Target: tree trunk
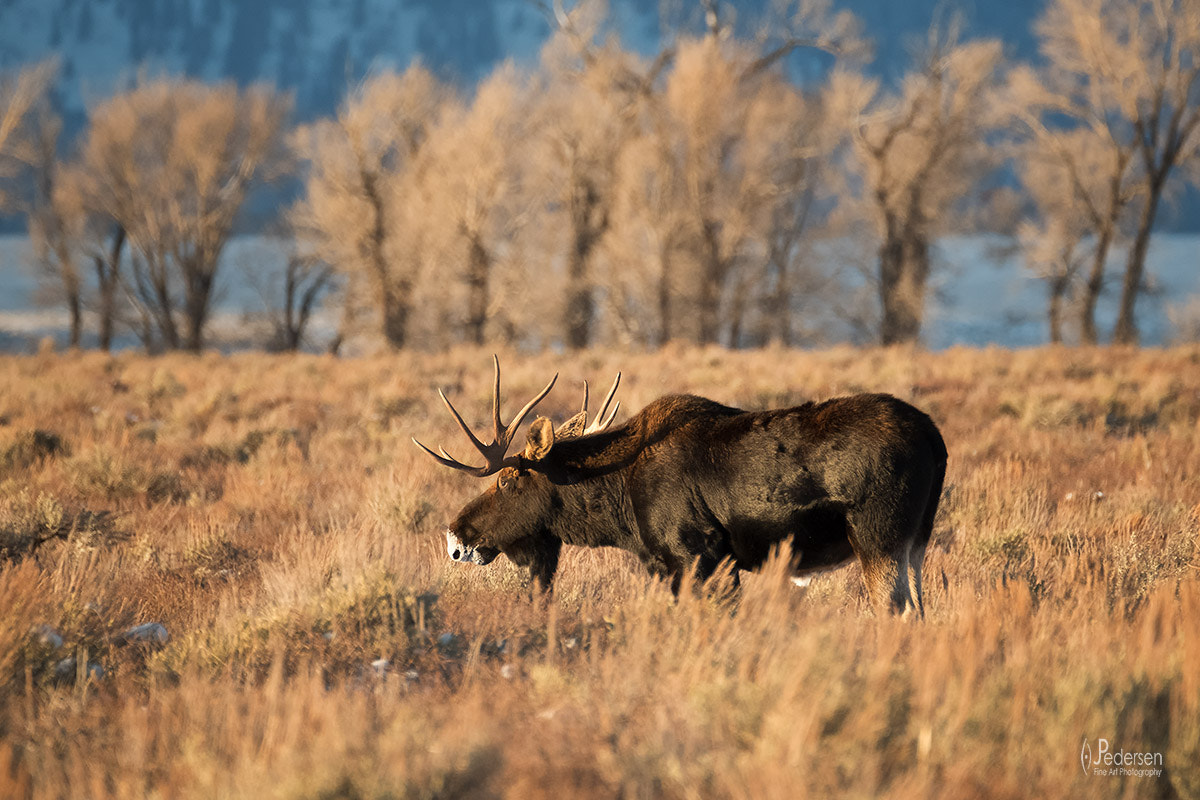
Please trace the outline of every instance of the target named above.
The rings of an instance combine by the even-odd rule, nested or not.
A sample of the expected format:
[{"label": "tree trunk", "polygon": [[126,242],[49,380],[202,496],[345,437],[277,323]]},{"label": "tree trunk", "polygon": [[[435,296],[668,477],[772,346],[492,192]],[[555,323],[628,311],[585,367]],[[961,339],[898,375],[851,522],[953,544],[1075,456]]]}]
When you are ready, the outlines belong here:
[{"label": "tree trunk", "polygon": [[1048,282],[1048,316],[1049,338],[1051,344],[1062,344],[1062,305],[1068,282],[1062,278],[1052,277]]},{"label": "tree trunk", "polygon": [[671,256],[668,245],[664,244],[660,249],[660,271],[657,289],[657,300],[659,323],[658,341],[660,346],[664,346],[669,342],[672,335],[672,309],[670,285],[671,281]]},{"label": "tree trunk", "polygon": [[169,297],[165,296],[165,291],[159,291],[159,298],[160,304],[155,312],[158,320],[158,326],[163,340],[163,344],[167,349],[174,350],[180,349],[180,340],[178,328],[175,320],[174,311]]},{"label": "tree trunk", "polygon": [[403,348],[406,343],[407,325],[409,313],[408,297],[409,291],[407,286],[403,285],[397,287],[387,286],[381,291],[383,335],[390,346],[397,349]]},{"label": "tree trunk", "polygon": [[880,251],[880,288],[882,309],[881,342],[885,345],[916,342],[919,338],[923,317],[926,286],[929,269],[928,245],[923,235],[911,229],[899,231],[890,228]]},{"label": "tree trunk", "polygon": [[185,334],[184,347],[187,351],[198,354],[203,350],[203,330],[206,320],[206,311],[188,308],[185,323],[186,329]]},{"label": "tree trunk", "polygon": [[781,256],[775,263],[775,281],[768,298],[766,312],[767,316],[766,327],[768,333],[767,340],[773,343],[784,346],[790,346],[791,342],[789,319],[791,287],[784,260]]},{"label": "tree trunk", "polygon": [[595,314],[594,288],[589,278],[589,263],[593,247],[607,226],[606,214],[601,211],[599,220],[595,219],[600,202],[600,195],[590,180],[575,181],[575,189],[571,195],[572,246],[568,262],[568,281],[565,320],[566,345],[572,349],[582,349],[590,344]]},{"label": "tree trunk", "polygon": [[111,350],[115,324],[117,293],[120,275],[120,260],[126,237],[126,233],[123,227],[119,225],[115,228],[106,263],[104,256],[94,256],[98,290],[98,343],[100,348],[106,352]]},{"label": "tree trunk", "polygon": [[1103,288],[1104,276],[1108,253],[1113,239],[1114,229],[1110,224],[1099,231],[1090,274],[1083,288],[1083,295],[1080,305],[1080,335],[1081,343],[1094,346],[1099,340],[1095,317],[1099,297]]},{"label": "tree trunk", "polygon": [[82,300],[77,283],[68,292],[67,302],[69,307],[70,319],[69,343],[71,348],[80,348],[82,336]]},{"label": "tree trunk", "polygon": [[115,281],[107,280],[107,271],[104,264],[104,260],[100,255],[94,258],[97,276],[98,290],[98,345],[105,353],[111,350],[112,345],[115,310],[116,286]]},{"label": "tree trunk", "polygon": [[215,271],[207,267],[194,264],[190,266],[181,265],[186,271],[187,290],[184,304],[185,322],[185,349],[198,354],[203,348],[203,331],[209,315],[211,295]]},{"label": "tree trunk", "polygon": [[587,260],[590,248],[589,237],[583,231],[576,231],[575,241],[570,254],[568,264],[568,293],[565,318],[566,344],[571,349],[581,349],[587,347],[590,342],[592,325],[595,311],[593,289],[588,278]]},{"label": "tree trunk", "polygon": [[1155,175],[1151,180],[1148,187],[1149,191],[1133,244],[1128,255],[1120,302],[1118,318],[1112,339],[1115,344],[1137,344],[1140,338],[1135,315],[1136,302],[1141,291],[1146,257],[1164,183],[1164,176]]},{"label": "tree trunk", "polygon": [[719,331],[720,290],[725,266],[722,262],[719,250],[719,243],[715,223],[707,220],[703,225],[703,262],[701,271],[699,303],[699,344],[709,344],[716,343]]},{"label": "tree trunk", "polygon": [[489,301],[489,276],[491,264],[490,255],[477,236],[472,235],[470,241],[467,278],[468,294],[468,314],[466,322],[467,335],[470,342],[477,345],[484,344]]}]

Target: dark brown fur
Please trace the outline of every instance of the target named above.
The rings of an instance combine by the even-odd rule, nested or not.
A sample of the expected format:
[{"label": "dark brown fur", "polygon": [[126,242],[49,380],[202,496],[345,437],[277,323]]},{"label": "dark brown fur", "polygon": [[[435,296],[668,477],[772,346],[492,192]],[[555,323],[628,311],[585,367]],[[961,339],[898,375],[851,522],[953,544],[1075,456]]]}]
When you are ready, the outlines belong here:
[{"label": "dark brown fur", "polygon": [[695,396],[672,395],[656,400],[620,427],[579,438],[556,438],[546,419],[535,421],[524,456],[498,474],[495,484],[464,508],[449,530],[464,543],[492,556],[501,551],[548,588],[553,580],[562,544],[618,547],[634,553],[653,573],[669,577],[676,591],[684,573],[694,565],[704,580],[727,558],[737,570],[759,568],[775,544],[790,544],[798,578],[859,558],[870,597],[879,608],[922,613],[920,568],[941,493],[948,453],[933,420],[912,406],[888,395],[864,394],[784,409],[748,413]]}]

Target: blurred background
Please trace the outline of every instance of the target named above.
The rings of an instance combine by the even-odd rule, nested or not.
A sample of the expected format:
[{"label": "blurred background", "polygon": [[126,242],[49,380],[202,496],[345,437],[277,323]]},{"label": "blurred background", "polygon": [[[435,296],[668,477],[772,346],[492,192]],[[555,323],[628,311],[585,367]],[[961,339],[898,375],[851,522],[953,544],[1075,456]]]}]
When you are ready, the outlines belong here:
[{"label": "blurred background", "polygon": [[1200,4],[1193,0],[1017,0],[1007,3],[772,0],[636,2],[367,0],[0,0],[0,348],[17,352],[53,344],[149,351],[260,348],[356,353],[499,342],[528,349],[655,348],[674,339],[736,348],[918,342],[931,347],[1115,342],[1157,345],[1200,339]]}]

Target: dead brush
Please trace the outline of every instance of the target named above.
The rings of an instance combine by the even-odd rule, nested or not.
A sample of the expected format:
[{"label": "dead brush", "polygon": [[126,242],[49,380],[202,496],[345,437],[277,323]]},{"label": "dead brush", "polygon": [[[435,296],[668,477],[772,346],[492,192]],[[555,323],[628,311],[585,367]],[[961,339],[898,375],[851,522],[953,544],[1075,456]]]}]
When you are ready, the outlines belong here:
[{"label": "dead brush", "polygon": [[[406,440],[413,431],[444,442],[459,434],[452,418],[396,399],[431,397],[431,385],[454,387],[465,408],[486,408],[491,389],[476,367],[491,353],[468,347],[430,356],[408,352],[357,360],[241,354],[230,357],[57,355],[8,359],[0,392],[5,448],[29,430],[55,431],[70,447],[0,472],[0,529],[25,540],[73,528],[0,563],[0,797],[453,797],[1191,797],[1200,793],[1200,537],[1197,350],[873,351],[728,351],[675,346],[661,353],[502,354],[514,391],[536,391],[550,374],[606,375],[623,368],[622,408],[634,412],[667,391],[695,391],[743,408],[786,397],[823,399],[855,390],[890,390],[932,411],[951,451],[947,481],[925,568],[927,620],[913,626],[873,615],[854,568],[816,577],[805,593],[789,583],[779,557],[744,582],[737,607],[649,578],[628,553],[567,548],[552,596],[532,598],[524,575],[503,560],[469,573],[448,561],[440,529],[476,489],[448,476]],[[1128,749],[1161,751],[1165,764],[1159,779],[1083,776],[1079,744],[1101,737]],[[112,643],[131,624],[165,624],[172,638],[162,649]],[[105,677],[59,683],[47,669],[83,652]],[[194,420],[208,397],[221,397],[199,435]],[[546,398],[550,414],[570,414],[578,405],[571,399]],[[63,637],[62,656],[39,638],[42,624]],[[208,446],[225,456],[180,466]],[[108,516],[89,534],[82,513]],[[303,446],[280,431],[303,431]]]}]

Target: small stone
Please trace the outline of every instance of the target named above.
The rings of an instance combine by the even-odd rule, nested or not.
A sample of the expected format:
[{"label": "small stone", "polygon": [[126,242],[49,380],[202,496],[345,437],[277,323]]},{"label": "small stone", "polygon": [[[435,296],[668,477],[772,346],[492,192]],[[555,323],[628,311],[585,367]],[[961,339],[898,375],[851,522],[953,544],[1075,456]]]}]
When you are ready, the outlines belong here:
[{"label": "small stone", "polygon": [[565,649],[574,649],[578,644],[578,639],[575,637],[570,637],[565,639],[562,644]]},{"label": "small stone", "polygon": [[36,636],[40,643],[56,650],[62,647],[64,641],[61,635],[52,627],[45,624],[33,626],[32,631]]},{"label": "small stone", "polygon": [[169,634],[165,626],[156,622],[151,622],[132,627],[123,632],[116,637],[119,641],[130,643],[147,643],[157,645],[165,645],[169,639]]},{"label": "small stone", "polygon": [[76,672],[76,659],[72,656],[59,661],[54,665],[53,672],[56,679],[62,681],[74,679]]},{"label": "small stone", "polygon": [[384,658],[380,658],[371,662],[372,669],[379,675],[385,675],[390,665],[389,659]]},{"label": "small stone", "polygon": [[514,666],[510,664],[506,664],[501,667],[500,672],[501,676],[507,680],[512,680],[516,675],[516,670]]},{"label": "small stone", "polygon": [[445,632],[438,637],[437,641],[439,646],[448,647],[453,644],[456,638],[454,633],[449,632]]},{"label": "small stone", "polygon": [[420,676],[418,672],[414,670],[409,670],[404,673],[404,677],[407,681],[412,682],[418,681]]},{"label": "small stone", "polygon": [[[67,657],[57,662],[52,669],[56,682],[65,683],[73,681],[77,678],[78,665],[75,657]],[[106,673],[102,665],[94,662],[88,662],[86,673],[88,679],[97,680],[103,679]]]}]

